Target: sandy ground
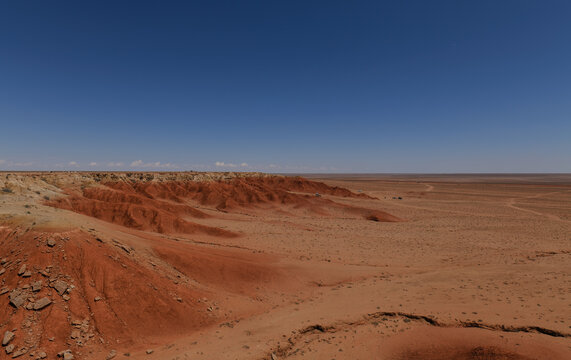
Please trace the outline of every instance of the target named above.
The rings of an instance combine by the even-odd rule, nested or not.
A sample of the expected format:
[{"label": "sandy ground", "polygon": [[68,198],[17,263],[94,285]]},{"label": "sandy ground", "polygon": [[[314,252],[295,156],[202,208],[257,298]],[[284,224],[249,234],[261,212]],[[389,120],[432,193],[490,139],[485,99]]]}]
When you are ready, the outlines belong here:
[{"label": "sandy ground", "polygon": [[[163,179],[166,185],[141,187],[134,191],[101,185],[107,182],[124,182],[130,179],[105,177],[95,182],[92,174],[2,174],[0,188],[11,190],[0,194],[0,258],[7,258],[1,286],[11,291],[43,277],[45,285],[32,302],[45,295],[54,303],[38,311],[9,306],[10,291],[0,296],[0,336],[9,329],[15,333],[15,351],[23,348],[36,359],[44,350],[50,358],[68,347],[77,359],[101,359],[115,353],[115,358],[150,359],[571,359],[571,175],[346,176],[309,176],[311,180],[329,185],[277,183],[269,178],[253,185],[250,180],[223,187],[181,188],[180,182],[229,181],[234,175]],[[75,286],[67,291],[70,300],[62,299],[52,286],[59,278]],[[48,276],[33,273],[29,279],[16,274],[23,263],[39,272],[51,266]],[[373,213],[389,222],[368,220]],[[212,194],[222,194],[233,202],[221,201]],[[55,247],[45,245],[48,238],[56,239]],[[352,190],[351,196],[334,187]]]}]

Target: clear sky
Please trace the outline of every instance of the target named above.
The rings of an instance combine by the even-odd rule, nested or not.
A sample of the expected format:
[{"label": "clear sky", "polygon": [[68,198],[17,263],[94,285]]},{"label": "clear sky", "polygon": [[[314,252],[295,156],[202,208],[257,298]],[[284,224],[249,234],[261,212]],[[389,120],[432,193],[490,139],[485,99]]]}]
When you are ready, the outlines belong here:
[{"label": "clear sky", "polygon": [[257,170],[277,172],[571,172],[571,1],[508,1],[330,1],[30,1],[21,0],[0,2],[0,169],[155,170]]}]

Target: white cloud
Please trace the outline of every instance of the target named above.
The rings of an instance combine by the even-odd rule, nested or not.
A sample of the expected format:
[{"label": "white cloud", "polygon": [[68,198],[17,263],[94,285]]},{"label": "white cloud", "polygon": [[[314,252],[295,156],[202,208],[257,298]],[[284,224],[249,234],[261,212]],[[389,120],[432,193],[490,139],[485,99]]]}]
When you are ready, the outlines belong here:
[{"label": "white cloud", "polygon": [[216,163],[215,161],[215,166],[220,167],[233,168],[237,167],[237,165],[232,163],[228,163],[222,162],[217,161]]},{"label": "white cloud", "polygon": [[226,163],[223,161],[218,161],[214,163],[216,166],[221,167],[235,167],[238,165],[230,163]]},{"label": "white cloud", "polygon": [[244,167],[248,167],[249,166],[248,163],[243,162],[243,163],[240,164],[240,166]]},{"label": "white cloud", "polygon": [[146,163],[141,160],[138,160],[131,162],[130,166],[132,167],[143,168],[166,168],[170,169],[175,168],[179,168],[181,167],[176,164],[170,163],[164,163],[158,162],[160,161],[154,162]]},{"label": "white cloud", "polygon": [[78,166],[78,163],[75,161],[71,161],[67,164],[70,166]]},{"label": "white cloud", "polygon": [[106,165],[109,167],[120,167],[124,165],[122,162],[110,162]]},{"label": "white cloud", "polygon": [[97,163],[95,162],[91,162],[90,161],[89,166],[97,166]]},{"label": "white cloud", "polygon": [[269,164],[269,166],[268,167],[273,169],[278,168],[278,166],[274,164]]}]

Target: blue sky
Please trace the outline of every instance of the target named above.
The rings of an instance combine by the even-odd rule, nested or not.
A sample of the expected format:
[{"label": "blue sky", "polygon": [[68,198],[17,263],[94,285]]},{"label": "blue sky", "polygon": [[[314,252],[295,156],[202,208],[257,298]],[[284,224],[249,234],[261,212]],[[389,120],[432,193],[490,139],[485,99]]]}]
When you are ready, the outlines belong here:
[{"label": "blue sky", "polygon": [[13,1],[0,3],[0,169],[9,170],[225,170],[287,172],[571,172],[571,2],[567,1],[452,1],[135,1]]}]

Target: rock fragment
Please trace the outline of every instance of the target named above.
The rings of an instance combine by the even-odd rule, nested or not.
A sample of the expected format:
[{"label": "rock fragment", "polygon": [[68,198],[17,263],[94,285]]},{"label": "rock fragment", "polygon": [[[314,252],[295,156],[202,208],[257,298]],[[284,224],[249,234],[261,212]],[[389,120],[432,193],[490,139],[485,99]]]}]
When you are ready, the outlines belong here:
[{"label": "rock fragment", "polygon": [[18,276],[20,276],[26,272],[27,266],[26,264],[23,264],[18,271]]},{"label": "rock fragment", "polygon": [[12,354],[12,358],[16,358],[21,356],[27,353],[28,349],[24,347],[25,348],[22,348]]},{"label": "rock fragment", "polygon": [[16,308],[18,308],[25,304],[26,298],[26,294],[18,290],[14,290],[9,296],[10,296],[10,304]]},{"label": "rock fragment", "polygon": [[65,281],[61,280],[57,280],[50,286],[52,287],[57,291],[59,295],[63,295],[68,289],[68,285]]},{"label": "rock fragment", "polygon": [[81,333],[79,329],[73,329],[70,336],[72,339],[76,339],[80,337],[81,335]]},{"label": "rock fragment", "polygon": [[6,354],[8,354],[12,353],[15,347],[15,345],[13,344],[11,344],[7,346],[6,345],[5,350]]},{"label": "rock fragment", "polygon": [[41,290],[42,286],[42,281],[40,280],[33,283],[32,284],[32,290],[33,292],[37,292]]},{"label": "rock fragment", "polygon": [[62,351],[57,354],[58,357],[63,358],[63,360],[73,360],[74,358],[72,353],[70,349],[69,349]]},{"label": "rock fragment", "polygon": [[6,271],[6,269],[4,268],[0,268],[0,275],[4,274]]},{"label": "rock fragment", "polygon": [[153,353],[155,351],[152,349],[147,349],[146,352],[146,354],[150,354],[149,355]]},{"label": "rock fragment", "polygon": [[6,331],[3,338],[2,342],[2,346],[6,346],[14,339],[15,335],[13,332],[7,331]]},{"label": "rock fragment", "polygon": [[116,357],[117,353],[116,350],[111,350],[109,354],[107,355],[106,360],[110,360]]},{"label": "rock fragment", "polygon": [[113,240],[114,244],[114,245],[118,247],[124,251],[128,254],[130,254],[132,250],[131,248],[127,247],[127,246],[122,244],[115,240]]},{"label": "rock fragment", "polygon": [[56,245],[56,241],[52,238],[49,238],[47,241],[47,246],[52,247],[54,247]]},{"label": "rock fragment", "polygon": [[33,308],[35,311],[40,310],[50,305],[52,302],[49,298],[45,297],[35,302]]}]

